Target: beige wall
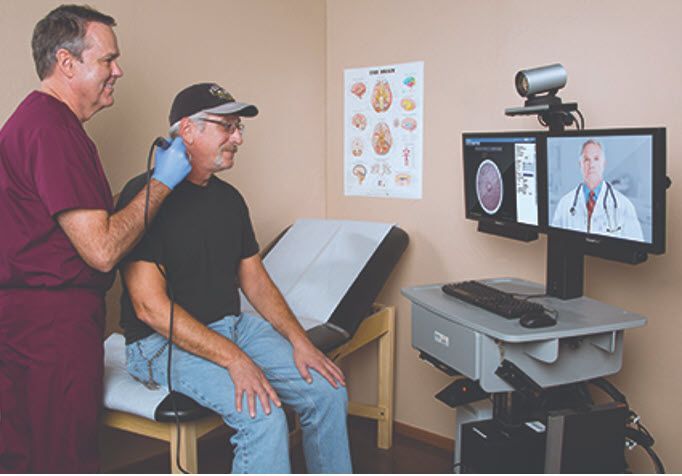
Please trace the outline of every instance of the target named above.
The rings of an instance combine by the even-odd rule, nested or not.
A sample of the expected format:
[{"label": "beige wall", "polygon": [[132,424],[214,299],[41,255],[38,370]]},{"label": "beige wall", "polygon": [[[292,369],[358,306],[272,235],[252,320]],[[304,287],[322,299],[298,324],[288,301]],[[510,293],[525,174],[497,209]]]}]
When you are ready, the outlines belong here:
[{"label": "beige wall", "polygon": [[[308,0],[194,1],[90,1],[92,5],[116,17],[125,75],[116,86],[117,104],[87,123],[115,192],[133,175],[142,172],[150,139],[165,132],[168,107],[175,93],[187,83],[216,79],[238,98],[257,103],[262,114],[251,122],[235,169],[223,175],[241,189],[249,203],[260,242],[264,244],[293,219],[304,216],[396,221],[411,235],[411,246],[382,294],[382,301],[397,304],[399,315],[395,420],[452,438],[455,414],[432,398],[450,380],[419,361],[411,345],[409,305],[399,293],[401,287],[442,281],[509,275],[544,281],[545,241],[524,244],[478,234],[473,223],[463,219],[460,140],[461,131],[536,129],[534,119],[504,117],[503,108],[522,104],[513,87],[513,76],[518,69],[560,61],[570,73],[562,98],[578,101],[590,127],[661,125],[668,127],[669,176],[679,176],[681,97],[677,89],[682,68],[682,57],[676,51],[682,37],[677,24],[682,8],[678,1],[503,1]],[[679,189],[677,184],[668,193],[668,253],[635,267],[590,258],[586,259],[586,294],[650,317],[647,327],[627,333],[623,371],[613,378],[657,439],[655,447],[669,471],[682,472],[682,457],[676,449],[677,426],[682,419],[676,396],[681,389],[677,344],[682,334],[675,295],[681,284]],[[343,118],[342,69],[418,60],[425,61],[424,199],[400,200],[343,197],[342,183]],[[0,81],[0,123],[4,121],[27,92],[37,86],[28,44],[34,23],[59,2],[2,0],[0,4],[0,41],[5,53]],[[353,397],[370,399],[374,355],[369,350],[347,362]],[[652,470],[638,449],[637,470]]]},{"label": "beige wall", "polygon": [[[503,108],[523,104],[512,83],[517,70],[561,61],[569,73],[568,86],[560,93],[565,101],[578,101],[590,127],[662,125],[668,127],[668,170],[673,180],[680,175],[682,96],[678,93],[682,63],[677,45],[682,43],[679,21],[682,3],[675,1],[456,1],[328,0],[327,5],[327,217],[396,221],[411,235],[411,244],[396,274],[382,294],[383,301],[398,304],[398,339],[396,383],[396,420],[452,438],[455,413],[432,397],[451,380],[420,361],[411,345],[409,302],[399,294],[400,287],[454,280],[501,276],[517,276],[544,282],[545,241],[525,244],[476,233],[476,224],[463,218],[461,131],[538,129],[535,119],[504,117]],[[676,183],[668,194],[668,253],[635,267],[587,257],[585,292],[590,296],[650,317],[647,327],[627,332],[623,370],[614,379],[657,439],[655,447],[670,471],[682,472],[682,459],[677,442],[682,415],[677,395],[682,391],[679,342],[682,335],[679,313],[682,258],[678,241],[682,226],[679,215],[680,185]],[[421,201],[344,197],[342,185],[343,143],[343,69],[412,61],[425,61],[424,138],[424,192]],[[638,469],[652,471],[645,458],[638,458]],[[364,370],[359,362],[353,362],[352,376]]]}]

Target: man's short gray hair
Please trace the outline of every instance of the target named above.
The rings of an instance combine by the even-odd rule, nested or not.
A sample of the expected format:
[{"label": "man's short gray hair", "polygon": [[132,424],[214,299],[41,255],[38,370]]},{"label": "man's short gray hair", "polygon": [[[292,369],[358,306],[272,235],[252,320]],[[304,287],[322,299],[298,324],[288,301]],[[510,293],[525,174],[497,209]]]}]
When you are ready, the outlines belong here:
[{"label": "man's short gray hair", "polygon": [[[202,132],[206,126],[202,120],[208,117],[204,111],[201,111],[187,117],[191,121],[195,123],[199,128]],[[169,135],[172,139],[178,136],[179,132],[180,125],[182,118],[169,127]]]},{"label": "man's short gray hair", "polygon": [[605,159],[605,148],[603,144],[597,140],[592,138],[591,138],[587,140],[582,144],[581,151],[579,159],[581,161],[583,157],[585,149],[588,145],[594,145],[600,148],[601,154],[602,159]]}]

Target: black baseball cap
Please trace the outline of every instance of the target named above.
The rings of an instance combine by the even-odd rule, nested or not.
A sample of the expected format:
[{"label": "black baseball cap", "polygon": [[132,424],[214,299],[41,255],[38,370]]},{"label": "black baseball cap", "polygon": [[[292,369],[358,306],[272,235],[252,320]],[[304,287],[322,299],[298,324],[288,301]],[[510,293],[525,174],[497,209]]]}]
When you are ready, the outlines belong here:
[{"label": "black baseball cap", "polygon": [[187,117],[202,111],[207,113],[218,114],[234,114],[245,117],[253,117],[258,114],[258,110],[256,106],[239,102],[223,88],[215,83],[199,83],[186,88],[177,94],[173,102],[169,116],[169,122],[171,126],[184,117]]}]

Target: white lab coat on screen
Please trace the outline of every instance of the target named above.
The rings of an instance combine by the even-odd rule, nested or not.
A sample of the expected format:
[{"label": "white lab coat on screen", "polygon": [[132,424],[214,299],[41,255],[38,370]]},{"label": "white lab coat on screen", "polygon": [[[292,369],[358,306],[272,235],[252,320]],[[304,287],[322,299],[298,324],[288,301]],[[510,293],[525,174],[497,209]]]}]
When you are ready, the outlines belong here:
[{"label": "white lab coat on screen", "polygon": [[[596,200],[590,224],[590,233],[642,242],[644,241],[642,230],[634,205],[627,197],[615,189],[609,183],[604,182],[599,195]],[[551,223],[552,227],[587,232],[588,226],[588,219],[587,206],[583,190],[584,184],[582,183],[563,196],[558,204]]]}]

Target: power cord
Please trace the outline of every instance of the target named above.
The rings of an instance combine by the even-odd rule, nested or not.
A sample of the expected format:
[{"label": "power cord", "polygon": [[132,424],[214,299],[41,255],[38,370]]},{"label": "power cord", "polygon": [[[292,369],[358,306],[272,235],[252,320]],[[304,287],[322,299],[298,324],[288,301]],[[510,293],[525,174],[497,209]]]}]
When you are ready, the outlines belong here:
[{"label": "power cord", "polygon": [[627,426],[625,430],[626,446],[627,450],[633,450],[635,447],[640,446],[646,451],[653,463],[657,474],[663,474],[666,472],[663,464],[661,460],[653,449],[655,441],[653,437],[645,427],[641,423],[640,418],[634,411],[630,410],[627,424],[632,426]]},{"label": "power cord", "polygon": [[[170,281],[163,269],[155,258],[154,263],[166,282],[166,288],[170,300],[169,325],[169,333],[167,343],[168,350],[167,371],[167,385],[176,425],[176,433],[177,437],[176,442],[176,465],[181,472],[185,474],[191,474],[180,464],[180,446],[181,442],[180,433],[180,421],[176,401],[173,391],[171,374],[172,362],[172,351],[173,347],[172,342],[174,315],[174,295]],[[146,175],[146,182],[147,186],[146,190],[144,214],[144,227],[145,235],[150,235],[149,220],[148,216],[150,196],[151,166],[152,157],[155,147],[167,148],[169,144],[164,138],[157,138],[152,144],[150,148],[147,160]]]},{"label": "power cord", "polygon": [[629,451],[640,445],[646,451],[653,463],[658,474],[665,474],[665,469],[661,460],[653,449],[655,441],[652,435],[644,426],[641,422],[641,417],[629,407],[625,395],[619,391],[616,387],[604,378],[597,378],[589,381],[591,383],[606,393],[615,401],[625,404],[629,411],[628,417],[625,430],[625,446]]},{"label": "power cord", "polygon": [[580,110],[576,108],[576,112],[578,116],[579,116],[581,121],[580,128],[581,130],[585,129],[585,119],[583,115],[580,111]]}]

